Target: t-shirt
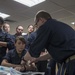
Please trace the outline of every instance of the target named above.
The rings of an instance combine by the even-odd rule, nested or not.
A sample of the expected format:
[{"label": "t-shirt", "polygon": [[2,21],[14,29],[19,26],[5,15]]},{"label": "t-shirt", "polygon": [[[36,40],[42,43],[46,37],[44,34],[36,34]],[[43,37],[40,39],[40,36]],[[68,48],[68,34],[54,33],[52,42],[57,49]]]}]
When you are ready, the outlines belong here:
[{"label": "t-shirt", "polygon": [[23,56],[26,54],[26,50],[23,50],[21,54],[21,57],[20,57],[15,49],[11,50],[5,55],[3,59],[6,59],[9,63],[16,64],[20,64]]}]

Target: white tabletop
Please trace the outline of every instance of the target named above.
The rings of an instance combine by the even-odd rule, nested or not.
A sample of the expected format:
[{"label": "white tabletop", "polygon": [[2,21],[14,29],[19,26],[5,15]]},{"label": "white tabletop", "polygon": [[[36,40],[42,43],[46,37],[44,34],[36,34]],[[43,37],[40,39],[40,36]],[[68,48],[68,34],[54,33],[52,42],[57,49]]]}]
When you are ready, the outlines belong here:
[{"label": "white tabletop", "polygon": [[44,72],[32,72],[28,71],[30,72],[25,72],[23,73],[16,70],[10,67],[8,67],[0,66],[0,75],[35,75],[39,74],[40,75],[44,75]]}]

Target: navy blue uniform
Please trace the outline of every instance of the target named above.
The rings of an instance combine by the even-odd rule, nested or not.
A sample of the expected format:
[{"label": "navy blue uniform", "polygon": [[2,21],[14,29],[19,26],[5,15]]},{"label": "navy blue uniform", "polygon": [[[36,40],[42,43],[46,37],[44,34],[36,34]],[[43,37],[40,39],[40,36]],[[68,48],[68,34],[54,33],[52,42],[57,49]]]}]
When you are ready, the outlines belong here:
[{"label": "navy blue uniform", "polygon": [[9,63],[16,64],[20,64],[23,56],[26,54],[26,50],[23,50],[22,54],[21,52],[21,57],[19,56],[15,49],[14,49],[12,50],[11,50],[5,55],[3,59],[6,59]]},{"label": "navy blue uniform", "polygon": [[31,44],[32,44],[36,37],[36,32],[32,32],[32,33],[28,35],[29,34],[25,35],[24,36],[24,37],[26,41],[26,45],[25,49],[28,50],[29,50]]},{"label": "navy blue uniform", "polygon": [[0,48],[0,65],[2,60],[2,59],[5,55],[6,53],[6,49],[8,48],[9,49],[13,49],[14,45],[11,38],[9,34],[5,32],[0,29],[0,41],[3,42],[7,42],[7,47],[2,47],[1,45]]},{"label": "navy blue uniform", "polygon": [[46,48],[54,60],[61,63],[62,61],[63,63],[65,59],[66,60],[69,56],[74,55],[75,55],[75,32],[71,27],[64,23],[57,21],[53,19],[48,19],[47,22],[44,23],[37,31],[37,36],[35,40],[32,44],[30,48],[29,52],[31,55],[31,56],[35,57],[39,57],[41,50],[43,50],[43,48]]}]

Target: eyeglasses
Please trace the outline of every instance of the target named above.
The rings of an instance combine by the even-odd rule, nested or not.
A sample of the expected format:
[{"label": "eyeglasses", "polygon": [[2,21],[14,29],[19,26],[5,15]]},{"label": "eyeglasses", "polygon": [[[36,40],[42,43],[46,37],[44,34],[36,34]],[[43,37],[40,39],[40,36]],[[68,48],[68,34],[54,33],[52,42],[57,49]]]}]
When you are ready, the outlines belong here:
[{"label": "eyeglasses", "polygon": [[35,25],[38,25],[36,24],[40,21],[39,20],[38,18],[35,22]]}]

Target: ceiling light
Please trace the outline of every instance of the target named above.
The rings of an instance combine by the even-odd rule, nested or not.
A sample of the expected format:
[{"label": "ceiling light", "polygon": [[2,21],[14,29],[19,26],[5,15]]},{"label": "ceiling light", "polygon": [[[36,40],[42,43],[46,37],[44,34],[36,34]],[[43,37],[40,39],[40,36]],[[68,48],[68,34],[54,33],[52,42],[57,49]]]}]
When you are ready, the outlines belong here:
[{"label": "ceiling light", "polygon": [[71,22],[72,26],[73,24],[74,26],[75,22]]},{"label": "ceiling light", "polygon": [[44,2],[46,0],[13,0],[15,1],[25,5],[29,7],[31,7],[40,3]]},{"label": "ceiling light", "polygon": [[5,18],[9,17],[10,15],[3,13],[0,12],[0,17]]}]

